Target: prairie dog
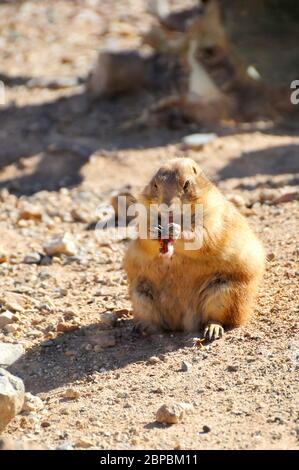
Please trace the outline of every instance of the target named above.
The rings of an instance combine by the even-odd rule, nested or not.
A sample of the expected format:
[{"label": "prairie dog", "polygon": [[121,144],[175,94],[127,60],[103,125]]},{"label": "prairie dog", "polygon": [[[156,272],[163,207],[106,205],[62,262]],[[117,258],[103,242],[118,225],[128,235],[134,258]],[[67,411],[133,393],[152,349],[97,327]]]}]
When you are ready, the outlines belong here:
[{"label": "prairie dog", "polygon": [[[198,227],[191,225],[189,230],[183,230],[179,237],[175,234],[177,227],[171,220],[169,224],[170,234],[168,239],[163,240],[138,237],[130,243],[124,259],[124,267],[128,277],[130,294],[135,320],[145,331],[168,330],[194,331],[203,328],[205,336],[211,340],[222,336],[225,326],[232,327],[244,324],[251,314],[258,287],[264,271],[265,257],[262,245],[249,226],[246,219],[239,212],[206,177],[200,168],[192,159],[180,158],[170,161],[159,169],[140,195],[139,200],[147,209],[147,218],[151,204],[165,203],[169,206],[175,204],[181,207],[186,204],[191,206],[191,212],[194,216],[196,204],[201,205],[203,212],[203,223]],[[195,249],[186,249],[186,241],[196,241],[198,237],[199,247]],[[169,251],[168,244],[173,248]]]}]

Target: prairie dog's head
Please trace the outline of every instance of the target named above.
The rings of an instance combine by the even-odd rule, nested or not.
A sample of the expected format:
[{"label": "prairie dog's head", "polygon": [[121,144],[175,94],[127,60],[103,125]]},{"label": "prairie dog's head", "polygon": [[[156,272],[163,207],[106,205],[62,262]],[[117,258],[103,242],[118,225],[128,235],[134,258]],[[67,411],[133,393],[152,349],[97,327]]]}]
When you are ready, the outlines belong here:
[{"label": "prairie dog's head", "polygon": [[174,205],[178,205],[190,203],[196,203],[203,199],[206,193],[212,184],[205,176],[196,162],[188,158],[177,158],[169,161],[158,170],[144,189],[142,193],[141,198],[145,204],[165,204],[169,206]]}]

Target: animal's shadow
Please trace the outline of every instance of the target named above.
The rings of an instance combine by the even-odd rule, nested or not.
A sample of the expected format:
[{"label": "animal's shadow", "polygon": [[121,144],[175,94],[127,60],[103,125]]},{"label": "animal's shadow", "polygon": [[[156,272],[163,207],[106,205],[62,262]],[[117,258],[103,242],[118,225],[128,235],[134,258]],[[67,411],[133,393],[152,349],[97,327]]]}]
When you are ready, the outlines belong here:
[{"label": "animal's shadow", "polygon": [[[121,369],[129,364],[147,360],[152,356],[160,356],[185,347],[193,347],[192,339],[196,334],[177,333],[173,334],[164,333],[147,336],[143,336],[134,332],[132,320],[121,321],[121,326],[105,331],[97,324],[86,325],[75,331],[62,334],[52,340],[43,342],[29,350],[9,368],[10,372],[24,379],[26,390],[35,394],[48,391],[84,378],[96,372],[104,373],[108,371]],[[93,343],[102,336],[115,337],[115,346],[104,348],[98,352],[94,352]]]}]

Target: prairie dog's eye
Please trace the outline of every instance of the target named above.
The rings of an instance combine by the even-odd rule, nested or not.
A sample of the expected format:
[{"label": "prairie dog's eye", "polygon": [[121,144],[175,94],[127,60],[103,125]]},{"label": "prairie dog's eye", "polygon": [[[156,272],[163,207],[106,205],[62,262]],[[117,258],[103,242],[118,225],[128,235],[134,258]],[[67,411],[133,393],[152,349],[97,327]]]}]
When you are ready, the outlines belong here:
[{"label": "prairie dog's eye", "polygon": [[153,185],[154,189],[158,189],[158,186],[156,182],[154,182]]},{"label": "prairie dog's eye", "polygon": [[191,181],[187,180],[184,185],[183,188],[183,189],[185,192],[189,189],[190,183],[190,182]]}]

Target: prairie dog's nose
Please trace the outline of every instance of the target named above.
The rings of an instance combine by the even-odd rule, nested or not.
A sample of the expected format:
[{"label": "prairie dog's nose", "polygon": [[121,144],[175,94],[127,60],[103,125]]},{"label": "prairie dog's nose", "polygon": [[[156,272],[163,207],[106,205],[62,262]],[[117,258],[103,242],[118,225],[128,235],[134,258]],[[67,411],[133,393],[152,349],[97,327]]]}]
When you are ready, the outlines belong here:
[{"label": "prairie dog's nose", "polygon": [[178,204],[179,200],[178,193],[178,189],[175,185],[171,185],[170,187],[163,188],[164,190],[162,191],[161,198],[161,203],[162,203],[170,207],[171,205]]}]

